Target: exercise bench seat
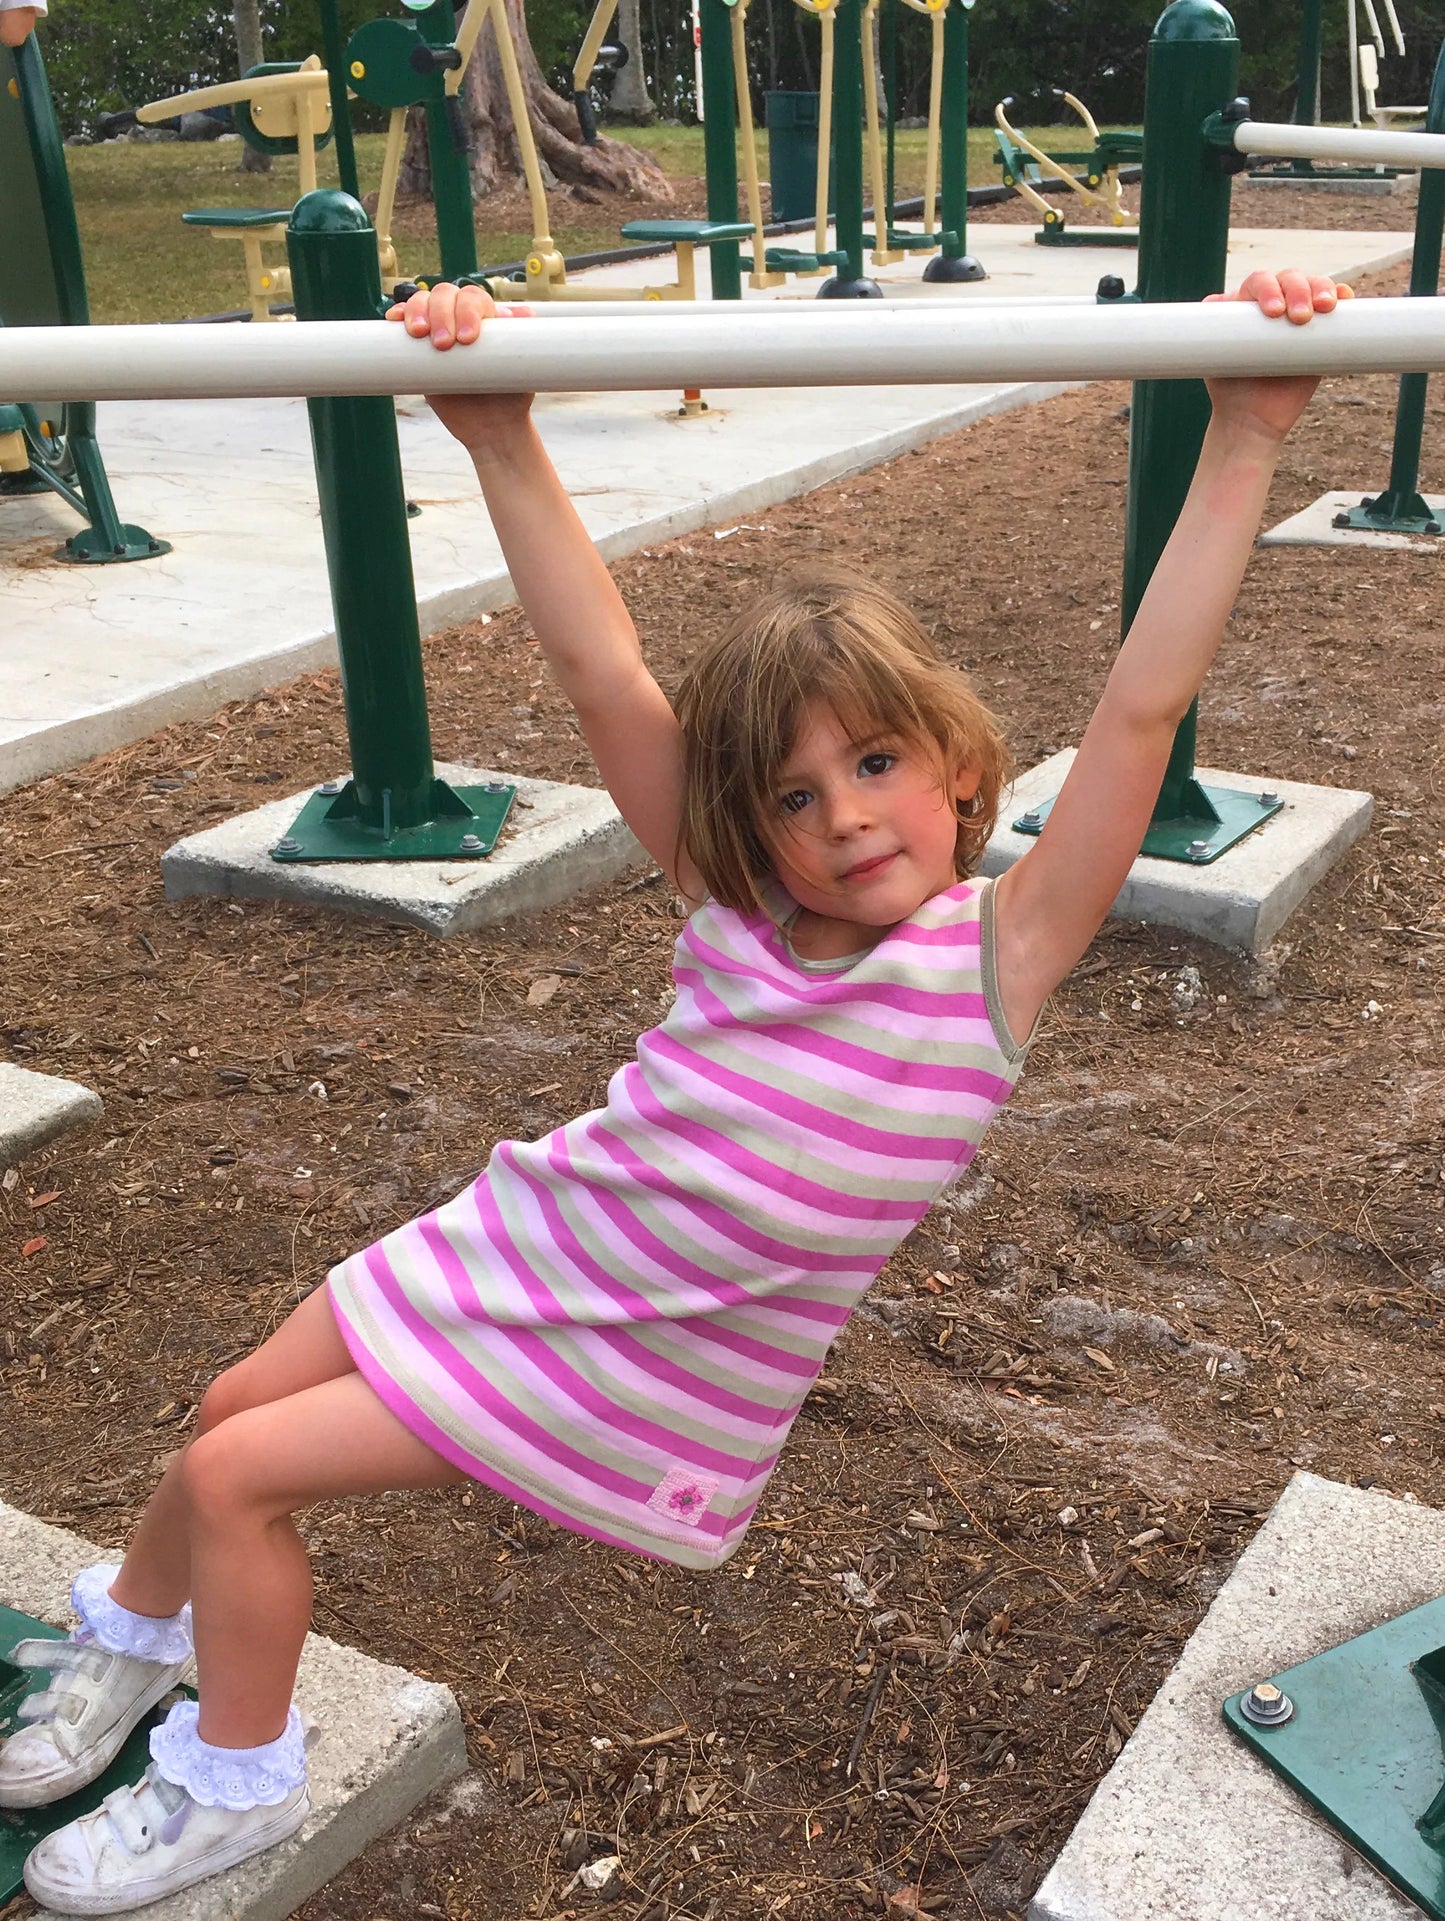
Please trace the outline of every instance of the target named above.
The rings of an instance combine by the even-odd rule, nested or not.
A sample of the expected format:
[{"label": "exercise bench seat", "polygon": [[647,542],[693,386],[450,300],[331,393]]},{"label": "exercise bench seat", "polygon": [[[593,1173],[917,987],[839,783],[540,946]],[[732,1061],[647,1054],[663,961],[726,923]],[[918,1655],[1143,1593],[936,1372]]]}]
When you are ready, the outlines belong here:
[{"label": "exercise bench seat", "polygon": [[694,260],[694,249],[699,246],[708,247],[725,242],[749,239],[754,231],[749,225],[684,219],[632,220],[621,227],[621,236],[628,241],[659,243],[672,248],[676,253],[678,269],[676,288],[667,290],[669,297],[690,300],[697,299]]}]

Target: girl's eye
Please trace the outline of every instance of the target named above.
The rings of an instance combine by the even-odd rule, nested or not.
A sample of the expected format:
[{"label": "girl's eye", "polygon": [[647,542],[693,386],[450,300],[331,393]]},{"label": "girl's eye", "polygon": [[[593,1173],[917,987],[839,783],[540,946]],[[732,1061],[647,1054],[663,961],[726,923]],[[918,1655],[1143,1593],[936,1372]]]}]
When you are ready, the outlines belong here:
[{"label": "girl's eye", "polygon": [[877,776],[887,772],[895,762],[897,756],[883,751],[875,751],[862,757],[859,764],[860,771],[866,775]]},{"label": "girl's eye", "polygon": [[806,806],[810,797],[806,790],[797,789],[788,792],[779,797],[778,806],[782,812],[789,815],[796,815]]}]

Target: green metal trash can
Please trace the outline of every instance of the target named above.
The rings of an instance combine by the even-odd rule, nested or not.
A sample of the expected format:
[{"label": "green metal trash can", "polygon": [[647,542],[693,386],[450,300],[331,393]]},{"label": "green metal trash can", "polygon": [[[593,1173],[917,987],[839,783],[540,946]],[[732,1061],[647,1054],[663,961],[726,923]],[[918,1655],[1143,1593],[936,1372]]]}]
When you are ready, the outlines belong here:
[{"label": "green metal trash can", "polygon": [[[815,215],[817,184],[819,109],[819,94],[811,91],[771,91],[764,96],[769,145],[772,217],[775,222],[809,219]],[[832,155],[830,150],[829,213],[834,209]]]}]

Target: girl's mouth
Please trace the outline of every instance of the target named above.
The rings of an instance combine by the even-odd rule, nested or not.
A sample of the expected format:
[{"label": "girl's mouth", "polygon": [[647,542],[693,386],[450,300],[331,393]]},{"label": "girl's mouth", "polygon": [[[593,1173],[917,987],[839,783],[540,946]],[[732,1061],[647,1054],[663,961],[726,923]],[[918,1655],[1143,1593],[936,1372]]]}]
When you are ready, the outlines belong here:
[{"label": "girl's mouth", "polygon": [[896,854],[890,853],[871,858],[857,864],[846,871],[843,877],[846,881],[853,882],[870,879],[878,875],[896,858]]}]

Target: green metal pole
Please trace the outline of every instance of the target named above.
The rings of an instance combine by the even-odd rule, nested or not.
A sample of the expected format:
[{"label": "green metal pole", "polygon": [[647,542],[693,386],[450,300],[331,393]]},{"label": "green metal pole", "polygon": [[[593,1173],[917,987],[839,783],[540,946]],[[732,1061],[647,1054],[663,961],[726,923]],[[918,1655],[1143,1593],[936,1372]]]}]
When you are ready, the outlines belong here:
[{"label": "green metal pole", "polygon": [[939,254],[925,266],[924,281],[953,283],[978,281],[988,277],[981,263],[967,251],[968,101],[968,14],[974,0],[951,0],[944,15],[942,111],[941,227],[946,236]]},{"label": "green metal pole", "polygon": [[1293,124],[1311,126],[1319,123],[1322,52],[1322,0],[1301,0],[1301,13],[1296,95],[1291,119]]},{"label": "green metal pole", "polygon": [[[847,254],[846,262],[819,288],[818,299],[881,298],[879,285],[863,273],[864,168],[862,35],[864,23],[863,0],[836,0],[835,16],[833,112],[836,250]],[[886,221],[878,231],[886,232]]]},{"label": "green metal pole", "polygon": [[886,210],[874,210],[875,230],[884,245],[891,244],[891,231],[894,225],[896,200],[895,179],[896,126],[899,106],[898,77],[898,12],[903,0],[880,0],[880,36],[882,44],[884,104],[886,119]]},{"label": "green metal pole", "polygon": [[[1429,376],[1425,374],[1403,375],[1399,385],[1391,470],[1387,489],[1378,496],[1365,498],[1358,506],[1336,516],[1335,526],[1360,530],[1388,530],[1431,535],[1442,533],[1441,523],[1418,490],[1419,464]],[[1445,171],[1424,168],[1420,175],[1410,291],[1414,297],[1437,297],[1445,213]],[[1426,119],[1426,131],[1445,132],[1445,50],[1443,46],[1434,72]]]},{"label": "green metal pole", "polygon": [[[700,15],[704,142],[708,220],[716,224],[730,225],[738,221],[738,193],[736,119],[737,109],[731,45],[731,6],[736,0],[700,0]],[[738,242],[726,240],[709,249],[713,298],[740,300],[742,289]]]},{"label": "green metal pole", "polygon": [[[352,779],[320,790],[273,851],[278,860],[437,858],[490,851],[470,806],[473,789],[458,795],[434,777],[406,509],[393,401],[378,397],[309,400],[308,407],[351,753]],[[381,293],[375,233],[360,204],[345,194],[327,188],[298,201],[288,229],[288,250],[298,319],[380,323]]]},{"label": "green metal pole", "polygon": [[[1231,17],[1216,0],[1173,0],[1157,23],[1147,56],[1138,292],[1143,301],[1197,301],[1225,286],[1231,179],[1201,136],[1206,117],[1222,111],[1236,94],[1239,48]],[[1201,381],[1136,382],[1133,391],[1121,632],[1127,632],[1187,495],[1210,416],[1209,398]],[[1189,858],[1192,846],[1209,841],[1217,810],[1194,779],[1197,702],[1178,730],[1145,849]]]},{"label": "green metal pole", "polygon": [[[436,72],[424,102],[442,278],[454,281],[477,271],[478,264],[465,119],[461,97],[445,95],[442,72]],[[431,47],[448,47],[456,40],[455,10],[451,0],[434,0],[434,4],[414,16],[414,23],[422,40]]]},{"label": "green metal pole", "polygon": [[332,118],[333,141],[337,159],[340,186],[344,192],[359,201],[360,194],[348,94],[345,46],[341,25],[338,0],[321,0],[321,17],[323,50],[328,73]]}]

